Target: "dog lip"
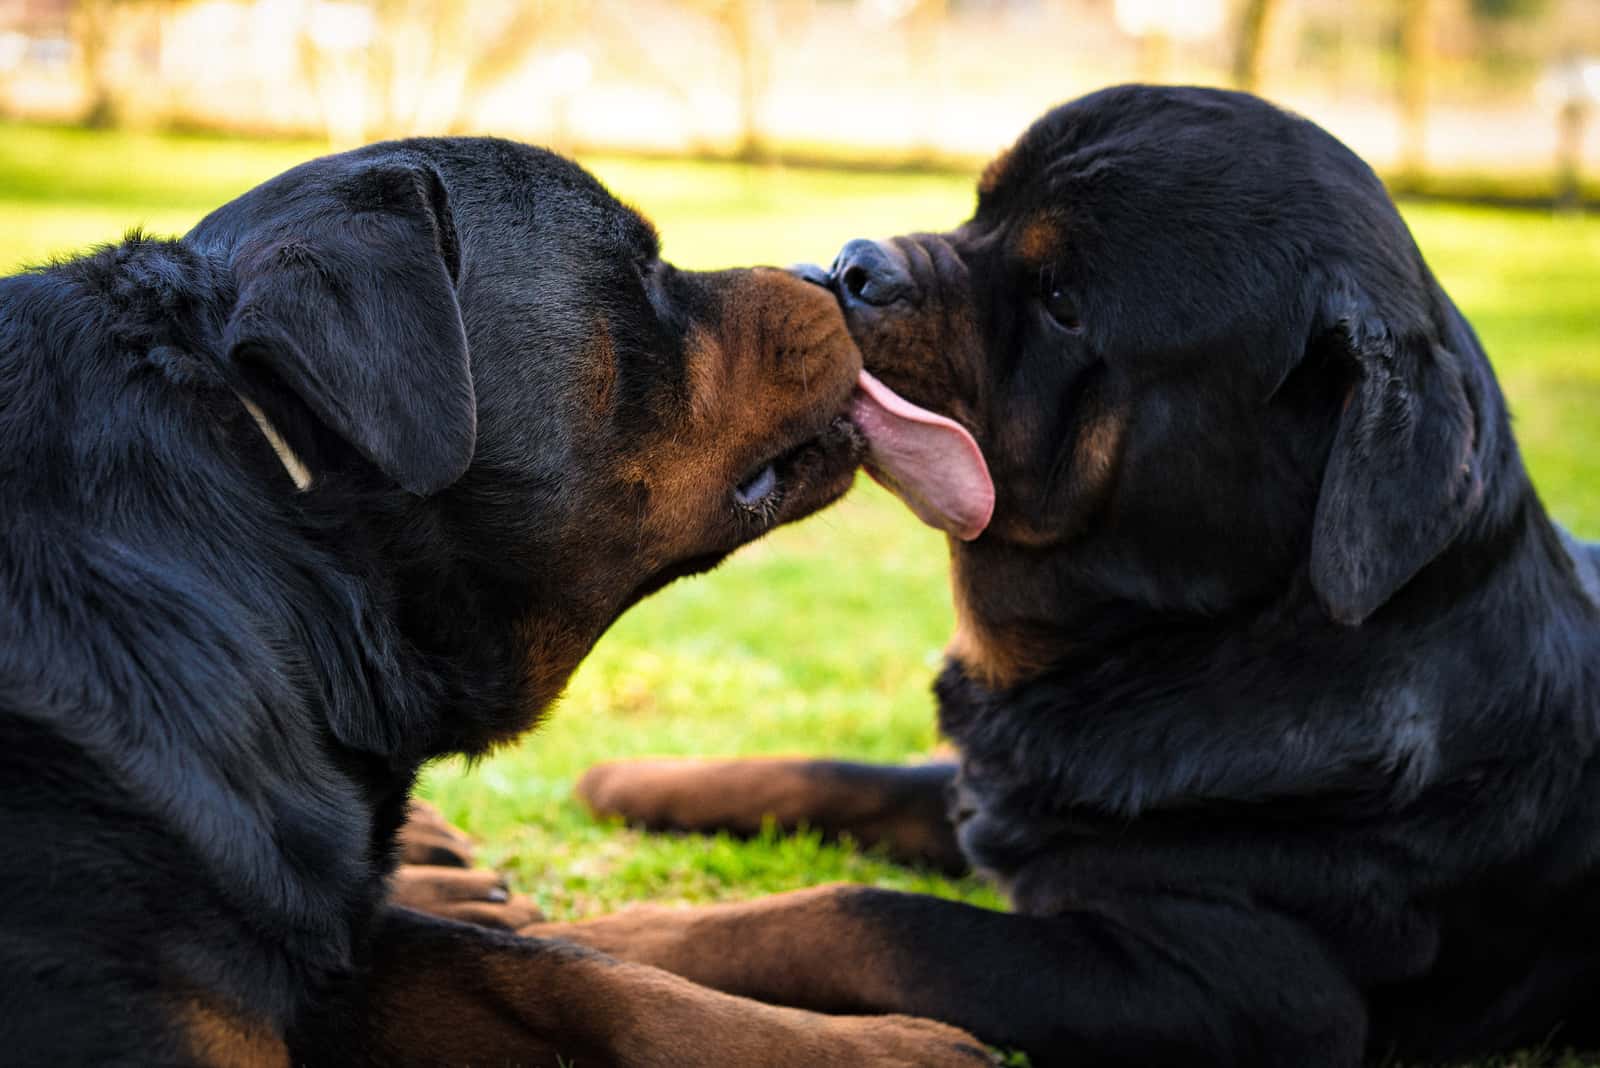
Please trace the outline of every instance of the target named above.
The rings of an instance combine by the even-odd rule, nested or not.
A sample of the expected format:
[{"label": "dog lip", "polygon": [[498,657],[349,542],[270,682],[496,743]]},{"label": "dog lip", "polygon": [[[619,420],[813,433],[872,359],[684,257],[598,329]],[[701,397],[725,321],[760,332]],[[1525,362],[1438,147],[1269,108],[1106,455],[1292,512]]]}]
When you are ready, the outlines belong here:
[{"label": "dog lip", "polygon": [[868,444],[866,437],[846,411],[837,415],[817,434],[784,453],[777,463],[780,478],[793,481],[792,492],[786,492],[781,507],[783,521],[789,521],[794,511],[813,511],[832,501],[848,489],[867,454]]}]

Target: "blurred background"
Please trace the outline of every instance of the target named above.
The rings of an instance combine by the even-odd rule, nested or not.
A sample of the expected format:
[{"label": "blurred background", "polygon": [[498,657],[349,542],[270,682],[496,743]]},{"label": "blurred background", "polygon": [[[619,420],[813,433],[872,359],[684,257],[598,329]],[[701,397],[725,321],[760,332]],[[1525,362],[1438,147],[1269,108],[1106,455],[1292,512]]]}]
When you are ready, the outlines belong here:
[{"label": "blurred background", "polygon": [[1600,4],[1593,0],[472,0],[0,0],[0,113],[19,118],[108,126],[316,137],[338,147],[405,134],[492,131],[570,150],[862,163],[970,164],[995,152],[1047,103],[1123,80],[1201,82],[1258,91],[1317,119],[1384,171],[1415,183],[1432,173],[1545,179],[1522,187],[1550,195],[1600,163],[1600,140],[1585,129],[1600,92]]},{"label": "blurred background", "polygon": [[[1311,116],[1349,143],[1387,178],[1430,264],[1480,332],[1508,395],[1532,473],[1551,511],[1582,535],[1600,539],[1600,218],[1584,209],[1600,202],[1600,0],[472,0],[0,0],[0,265],[6,273],[119,236],[130,226],[180,234],[213,207],[302,159],[374,139],[416,133],[495,132],[571,152],[659,224],[668,257],[687,267],[830,260],[845,239],[955,226],[970,212],[978,168],[1049,106],[1105,84],[1138,79],[1246,87]],[[815,752],[882,760],[914,759],[936,743],[929,686],[951,627],[943,542],[874,486],[862,485],[841,505],[746,549],[709,577],[675,585],[626,615],[582,668],[561,707],[534,737],[470,768],[451,763],[432,770],[424,789],[484,841],[484,853],[557,917],[584,915],[638,898],[684,902],[745,896],[833,879],[855,879],[998,903],[977,881],[949,881],[806,835],[745,841],[649,837],[591,820],[571,798],[570,783],[591,761],[636,753]]]}]

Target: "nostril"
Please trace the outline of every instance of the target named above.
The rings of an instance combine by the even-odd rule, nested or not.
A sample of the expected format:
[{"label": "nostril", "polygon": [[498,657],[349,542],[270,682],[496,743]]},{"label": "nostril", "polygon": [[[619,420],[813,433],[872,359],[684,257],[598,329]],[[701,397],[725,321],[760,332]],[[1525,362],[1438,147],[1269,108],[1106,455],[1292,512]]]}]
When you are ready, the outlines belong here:
[{"label": "nostril", "polygon": [[844,288],[849,295],[858,299],[862,297],[871,279],[869,272],[864,268],[858,265],[853,264],[846,267],[841,277],[841,282]]},{"label": "nostril", "polygon": [[905,267],[894,252],[876,242],[857,238],[845,245],[835,263],[834,274],[841,298],[873,307],[886,307],[908,296],[911,290],[911,280]]}]

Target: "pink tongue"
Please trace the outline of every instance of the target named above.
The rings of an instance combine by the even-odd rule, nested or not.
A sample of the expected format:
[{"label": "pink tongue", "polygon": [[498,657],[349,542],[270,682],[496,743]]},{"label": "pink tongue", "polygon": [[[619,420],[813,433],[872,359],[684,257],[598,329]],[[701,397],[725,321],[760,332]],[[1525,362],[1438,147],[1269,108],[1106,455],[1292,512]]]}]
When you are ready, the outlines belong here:
[{"label": "pink tongue", "polygon": [[994,507],[995,491],[982,452],[970,434],[953,420],[926,410],[902,398],[869,373],[861,371],[851,415],[869,442],[868,471],[880,482],[901,498],[923,522],[968,541],[978,537],[989,523]]}]

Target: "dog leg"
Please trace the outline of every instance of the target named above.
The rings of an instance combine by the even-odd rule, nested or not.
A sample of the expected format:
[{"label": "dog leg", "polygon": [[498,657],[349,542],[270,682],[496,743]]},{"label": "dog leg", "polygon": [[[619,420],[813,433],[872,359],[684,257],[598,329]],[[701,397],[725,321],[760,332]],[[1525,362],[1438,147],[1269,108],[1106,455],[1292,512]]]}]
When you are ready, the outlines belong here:
[{"label": "dog leg", "polygon": [[714,988],[772,1003],[829,1012],[914,1014],[955,1024],[996,1045],[1020,1048],[1051,1063],[1216,1065],[1354,1068],[1362,1056],[1367,1020],[1362,999],[1312,936],[1285,918],[1210,899],[1142,897],[1048,917],[1007,914],[925,896],[854,886],[828,886],[734,904],[692,908],[642,906],[586,922],[538,925],[523,932],[581,943],[625,959],[655,965]]},{"label": "dog leg", "polygon": [[827,760],[779,758],[714,759],[632,759],[601,764],[589,769],[577,784],[576,793],[596,814],[621,816],[630,823],[651,829],[756,834],[768,817],[787,831],[806,826],[832,837],[847,835],[863,845],[881,847],[898,860],[958,873],[967,869],[946,812],[948,786],[955,778],[956,764],[941,763],[907,766],[883,766]]},{"label": "dog leg", "polygon": [[[798,1068],[829,1064],[867,1064],[906,1068],[968,1068],[990,1062],[985,1050],[962,1032],[944,1025],[901,1017],[833,1017],[762,1004],[720,993],[650,967],[622,962],[571,944],[515,936],[442,921],[399,909],[388,909],[374,935],[375,958],[366,978],[358,1027],[344,1029],[312,1059],[323,1062],[340,1047],[354,1048],[367,1063],[390,1065],[486,1064],[543,1066],[604,1064],[621,1068],[674,1068],[689,1064],[735,1068]],[[305,1046],[317,1046],[326,1037],[309,1032]]]}]

